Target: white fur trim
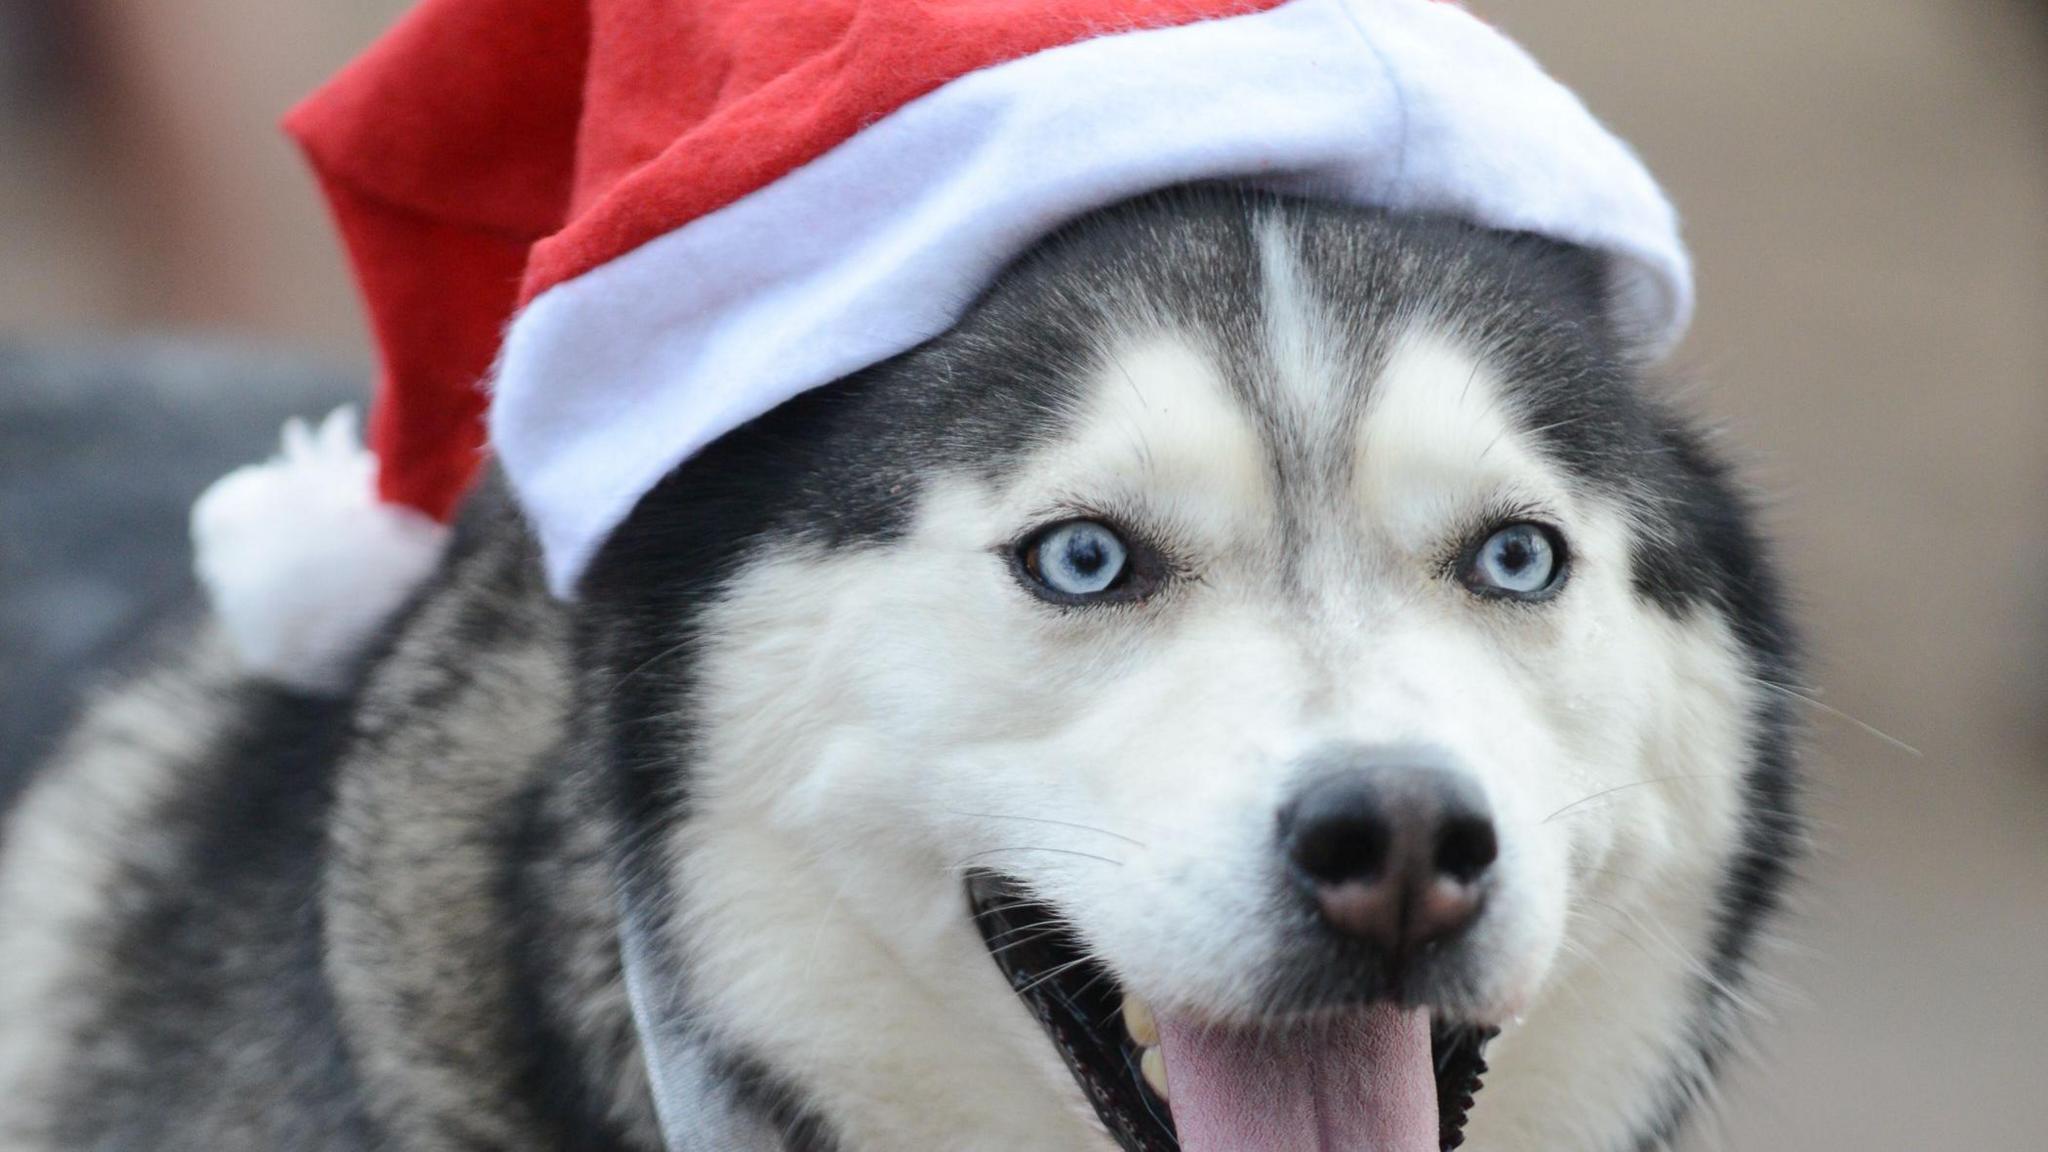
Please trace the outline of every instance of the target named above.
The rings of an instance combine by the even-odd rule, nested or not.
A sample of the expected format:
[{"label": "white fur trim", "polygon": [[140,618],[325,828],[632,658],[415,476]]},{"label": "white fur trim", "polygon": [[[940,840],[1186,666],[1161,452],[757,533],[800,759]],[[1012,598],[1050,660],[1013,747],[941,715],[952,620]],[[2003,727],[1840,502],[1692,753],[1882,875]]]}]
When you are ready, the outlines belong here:
[{"label": "white fur trim", "polygon": [[284,425],[280,455],[266,462],[240,468],[212,484],[194,504],[191,521],[196,572],[229,639],[252,673],[302,691],[327,694],[345,688],[353,663],[374,635],[436,567],[449,531],[423,514],[376,499],[376,459],[359,443],[355,410],[343,406],[313,429],[297,418]]},{"label": "white fur trim", "polygon": [[1611,254],[1624,314],[1650,352],[1663,352],[1682,334],[1691,306],[1690,269],[1672,208],[1635,155],[1516,45],[1455,5],[1417,0],[1296,0],[1256,14],[1086,40],[965,76],[883,118],[826,155],[745,198],[542,294],[512,323],[496,377],[491,439],[541,538],[552,588],[568,595],[599,544],[661,476],[718,437],[800,393],[915,346],[946,329],[1010,259],[1064,220],[1125,197],[1181,182],[1222,177],[1400,210],[1455,214],[1498,228],[1536,231]]}]

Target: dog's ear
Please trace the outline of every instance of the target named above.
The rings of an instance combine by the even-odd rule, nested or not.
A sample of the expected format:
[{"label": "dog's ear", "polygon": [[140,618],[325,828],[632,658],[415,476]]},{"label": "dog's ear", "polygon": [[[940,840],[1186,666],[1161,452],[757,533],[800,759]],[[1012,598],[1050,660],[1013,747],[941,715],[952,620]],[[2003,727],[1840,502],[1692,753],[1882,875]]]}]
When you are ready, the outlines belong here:
[{"label": "dog's ear", "polygon": [[1684,325],[1677,329],[1652,327],[1645,317],[1661,315],[1675,307],[1682,316],[1690,313],[1690,300],[1668,301],[1672,285],[1654,275],[1646,265],[1570,245],[1575,262],[1591,266],[1581,274],[1588,278],[1588,287],[1597,293],[1597,306],[1606,323],[1611,346],[1628,360],[1645,366],[1668,357]]},{"label": "dog's ear", "polygon": [[1516,243],[1528,249],[1531,258],[1518,280],[1533,268],[1539,278],[1539,284],[1516,283],[1516,291],[1561,320],[1594,333],[1601,348],[1612,357],[1640,365],[1656,361],[1668,353],[1668,333],[1647,330],[1641,318],[1652,313],[1646,311],[1642,294],[1664,291],[1639,267],[1605,252],[1529,233],[1516,233]]}]

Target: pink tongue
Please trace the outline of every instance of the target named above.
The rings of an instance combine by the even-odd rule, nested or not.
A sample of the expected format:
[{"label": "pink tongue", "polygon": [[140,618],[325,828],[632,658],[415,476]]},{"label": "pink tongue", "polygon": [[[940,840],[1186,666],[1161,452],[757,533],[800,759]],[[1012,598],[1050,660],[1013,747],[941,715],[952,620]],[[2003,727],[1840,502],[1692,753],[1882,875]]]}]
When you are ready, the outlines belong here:
[{"label": "pink tongue", "polygon": [[1172,1113],[1183,1152],[1438,1152],[1438,1109],[1427,1011],[1377,1006],[1325,1021],[1265,1031],[1235,1031],[1168,1017],[1160,1021]]}]

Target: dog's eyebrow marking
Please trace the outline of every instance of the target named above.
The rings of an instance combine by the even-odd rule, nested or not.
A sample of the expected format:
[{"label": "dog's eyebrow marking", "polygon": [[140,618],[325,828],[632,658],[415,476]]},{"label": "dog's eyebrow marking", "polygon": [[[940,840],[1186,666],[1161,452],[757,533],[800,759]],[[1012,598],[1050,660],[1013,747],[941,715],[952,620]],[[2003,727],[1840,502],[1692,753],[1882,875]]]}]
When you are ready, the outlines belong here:
[{"label": "dog's eyebrow marking", "polygon": [[1392,341],[1353,442],[1352,472],[1355,497],[1401,539],[1419,543],[1449,520],[1506,492],[1543,502],[1565,489],[1555,469],[1533,450],[1504,405],[1498,370],[1448,332],[1421,320]]},{"label": "dog's eyebrow marking", "polygon": [[1399,464],[1430,463],[1438,467],[1476,468],[1512,427],[1499,402],[1499,382],[1491,365],[1456,342],[1452,335],[1420,322],[1403,333],[1393,342],[1370,399],[1357,445],[1360,469],[1380,469]]},{"label": "dog's eyebrow marking", "polygon": [[1070,449],[1061,452],[1055,468],[1080,484],[1114,482],[1158,498],[1177,499],[1176,493],[1209,492],[1235,499],[1260,500],[1268,485],[1258,435],[1231,391],[1224,372],[1199,342],[1170,331],[1123,341],[1103,357],[1078,437]]}]

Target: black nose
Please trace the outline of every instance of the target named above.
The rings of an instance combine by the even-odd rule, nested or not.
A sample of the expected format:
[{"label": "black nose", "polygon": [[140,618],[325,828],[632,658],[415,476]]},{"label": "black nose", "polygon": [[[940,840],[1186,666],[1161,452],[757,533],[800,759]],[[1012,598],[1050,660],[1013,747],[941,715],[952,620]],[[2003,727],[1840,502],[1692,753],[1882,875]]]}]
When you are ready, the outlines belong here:
[{"label": "black nose", "polygon": [[1487,874],[1498,856],[1497,833],[1484,797],[1474,783],[1452,769],[1446,755],[1426,748],[1357,746],[1318,755],[1309,783],[1284,807],[1280,819],[1281,842],[1295,874],[1332,928],[1395,955],[1456,932],[1474,919],[1482,905]]}]

